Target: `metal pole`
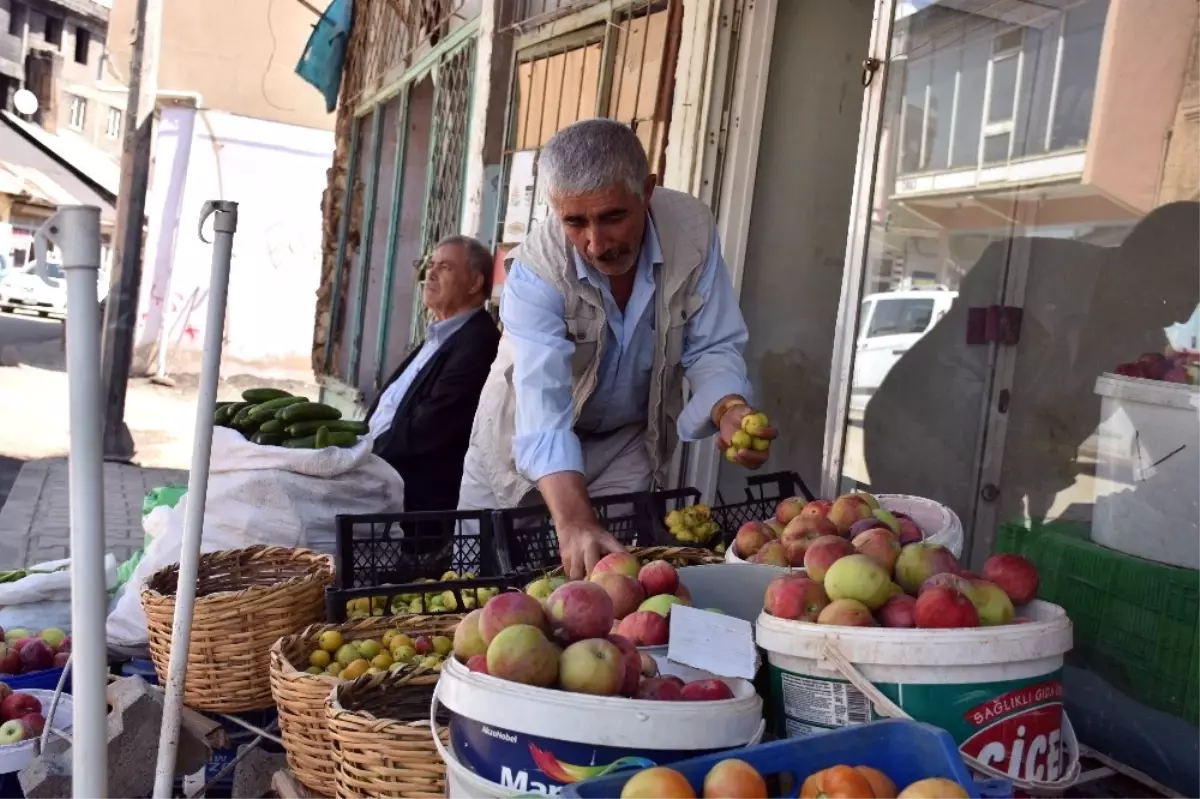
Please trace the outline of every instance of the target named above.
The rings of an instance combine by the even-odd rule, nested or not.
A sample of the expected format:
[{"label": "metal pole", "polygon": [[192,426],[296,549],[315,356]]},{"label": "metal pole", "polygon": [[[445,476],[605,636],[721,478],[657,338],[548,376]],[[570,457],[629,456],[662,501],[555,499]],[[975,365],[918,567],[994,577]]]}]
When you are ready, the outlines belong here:
[{"label": "metal pole", "polygon": [[183,536],[162,724],[159,745],[154,792],[155,799],[169,799],[172,795],[196,588],[209,469],[213,428],[213,409],[216,398],[223,338],[226,304],[233,240],[237,225],[237,203],[226,201],[208,201],[203,207],[200,222],[200,234],[203,241],[203,224],[210,215],[214,216],[214,235],[202,369],[197,400],[193,453],[189,477]]},{"label": "metal pole", "polygon": [[107,594],[104,565],[105,550],[100,396],[98,273],[100,265],[100,210],[94,206],[61,206],[36,234],[57,246],[61,253],[68,294],[66,357],[69,388],[69,495],[71,578],[71,612],[74,668],[73,699],[72,793],[77,797],[107,797],[107,649],[105,629]]}]

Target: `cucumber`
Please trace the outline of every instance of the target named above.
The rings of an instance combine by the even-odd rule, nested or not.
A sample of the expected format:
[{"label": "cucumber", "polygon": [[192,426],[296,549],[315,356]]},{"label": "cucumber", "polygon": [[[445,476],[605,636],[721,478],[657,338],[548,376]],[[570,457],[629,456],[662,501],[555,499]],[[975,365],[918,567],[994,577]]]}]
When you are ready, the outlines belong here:
[{"label": "cucumber", "polygon": [[[328,432],[323,446],[343,447],[352,447],[358,442],[358,435],[348,432]],[[281,446],[289,448],[306,449],[318,449],[316,434],[302,437],[290,438],[282,442]]]},{"label": "cucumber", "polygon": [[326,426],[322,426],[316,433],[314,447],[317,449],[322,449],[329,446],[330,431]]},{"label": "cucumber", "polygon": [[316,420],[291,423],[286,428],[287,433],[293,437],[302,437],[312,435],[322,427],[326,427],[331,433],[340,432],[353,433],[359,435],[363,435],[369,432],[368,422],[362,421],[340,420]]},{"label": "cucumber", "polygon": [[[283,423],[275,419],[269,419],[261,424],[258,429],[258,433],[284,433]],[[285,439],[290,436],[284,436]]]},{"label": "cucumber", "polygon": [[271,445],[276,446],[280,445],[285,441],[286,437],[282,432],[277,432],[271,433],[260,431],[254,434],[250,440],[254,443],[262,445]]},{"label": "cucumber", "polygon": [[327,437],[327,446],[331,446],[345,448],[354,446],[358,441],[359,435],[349,432],[330,432]]},{"label": "cucumber", "polygon": [[287,439],[282,443],[282,447],[302,449],[313,449],[315,442],[315,436],[312,435],[304,437]]},{"label": "cucumber", "polygon": [[276,418],[286,422],[296,422],[312,420],[336,420],[341,418],[341,412],[335,408],[321,403],[305,402],[288,406],[279,411]]},{"label": "cucumber", "polygon": [[245,401],[249,403],[262,403],[271,400],[293,396],[289,392],[273,388],[254,388],[242,391],[242,396]]},{"label": "cucumber", "polygon": [[230,405],[235,404],[231,401],[219,401],[221,402],[216,402],[214,406],[214,410],[219,410]]},{"label": "cucumber", "polygon": [[214,415],[214,425],[229,426],[236,413],[245,408],[248,404],[244,402],[229,403],[215,410]]},{"label": "cucumber", "polygon": [[268,400],[255,406],[250,418],[262,421],[262,420],[273,419],[276,413],[283,408],[292,405],[307,402],[307,398],[303,397],[283,397],[272,400]]},{"label": "cucumber", "polygon": [[253,419],[249,414],[258,406],[254,405],[247,405],[234,416],[230,422],[230,426],[238,430],[248,437],[257,430],[260,421]]}]

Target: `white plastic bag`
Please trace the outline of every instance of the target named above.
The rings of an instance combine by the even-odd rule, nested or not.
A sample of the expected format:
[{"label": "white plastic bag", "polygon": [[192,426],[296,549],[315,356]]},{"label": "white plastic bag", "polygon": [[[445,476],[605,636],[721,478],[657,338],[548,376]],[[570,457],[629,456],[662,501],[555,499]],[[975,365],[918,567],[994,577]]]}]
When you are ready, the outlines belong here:
[{"label": "white plastic bag", "polygon": [[[70,631],[71,574],[69,567],[58,571],[59,567],[70,566],[70,558],[36,564],[27,568],[29,574],[17,581],[0,585],[0,629],[23,628],[34,630],[55,626]],[[111,590],[117,583],[117,563],[114,555],[108,554],[104,559],[106,587]]]},{"label": "white plastic bag", "polygon": [[[218,427],[214,431],[201,551],[206,552],[247,547],[258,544],[308,548],[332,555],[336,542],[335,517],[340,514],[396,513],[403,511],[403,481],[391,466],[372,453],[370,437],[361,438],[353,448],[330,447],[319,450],[290,449],[251,443],[234,430]],[[162,568],[179,562],[184,522],[190,497],[186,493],[167,518],[154,519],[155,526],[165,520],[167,525],[155,535],[107,620],[108,642],[118,646],[132,646],[147,642],[146,621],[140,604],[140,593],[147,579]]]}]

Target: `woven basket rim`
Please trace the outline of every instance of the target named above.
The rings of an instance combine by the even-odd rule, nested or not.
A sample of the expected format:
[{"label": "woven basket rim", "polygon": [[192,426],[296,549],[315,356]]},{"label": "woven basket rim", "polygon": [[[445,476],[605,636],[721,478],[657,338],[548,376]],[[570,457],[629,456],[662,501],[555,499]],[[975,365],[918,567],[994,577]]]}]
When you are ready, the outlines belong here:
[{"label": "woven basket rim", "polygon": [[[368,722],[379,722],[385,725],[379,732],[384,733],[395,727],[410,729],[430,726],[429,718],[405,722],[385,716],[380,717],[369,711],[349,709],[342,705],[340,696],[343,691],[380,687],[371,683],[397,682],[399,687],[410,685],[418,677],[431,675],[438,676],[439,672],[428,670],[418,666],[412,672],[399,676],[389,673],[378,675],[364,675],[354,680],[341,681],[334,687],[326,701],[328,709],[335,714],[344,714],[361,717]],[[437,684],[433,683],[419,683],[417,688]]]},{"label": "woven basket rim", "polygon": [[466,614],[422,614],[420,615],[371,617],[336,623],[323,622],[311,625],[300,632],[280,637],[269,647],[273,658],[277,656],[280,664],[280,675],[292,679],[303,679],[324,680],[332,684],[340,684],[347,681],[333,675],[325,674],[318,675],[296,668],[284,651],[286,647],[306,639],[315,638],[327,631],[341,631],[351,627],[367,629],[374,627],[385,627],[385,630],[399,628],[403,632],[403,624],[386,624],[386,620],[394,621],[401,620],[426,619],[446,618],[455,620],[456,625]]},{"label": "woven basket rim", "polygon": [[[258,593],[278,590],[323,576],[322,571],[331,577],[334,571],[333,558],[309,549],[257,545],[253,547],[219,551],[201,554],[198,571],[198,578],[206,566],[211,566],[211,562],[231,558],[240,557],[242,553],[273,550],[290,553],[289,559],[298,561],[307,560],[310,571],[264,585],[257,585],[235,590],[224,590],[196,596],[195,603],[220,600],[224,601],[232,599],[252,596]],[[180,563],[174,563],[159,569],[148,578],[141,591],[142,601],[175,600],[178,593],[164,593],[150,586],[166,572],[179,569]],[[176,586],[179,577],[176,573]]]}]

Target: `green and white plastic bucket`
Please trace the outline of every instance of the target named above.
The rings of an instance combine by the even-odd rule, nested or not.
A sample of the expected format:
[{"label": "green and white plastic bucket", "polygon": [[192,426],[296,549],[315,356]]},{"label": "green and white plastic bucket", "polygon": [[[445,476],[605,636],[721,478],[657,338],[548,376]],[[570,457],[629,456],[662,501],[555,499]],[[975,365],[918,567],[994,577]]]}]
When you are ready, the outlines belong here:
[{"label": "green and white plastic bucket", "polygon": [[763,613],[757,621],[756,640],[767,653],[771,714],[779,737],[801,737],[834,728],[889,717],[908,717],[944,728],[955,738],[969,767],[985,776],[1006,778],[1023,790],[1062,790],[1079,777],[1078,746],[1063,707],[1062,656],[1072,648],[1072,627],[1064,611],[1056,605],[1035,600],[1021,610],[1032,622],[980,628],[935,630],[840,627],[785,620]]}]

